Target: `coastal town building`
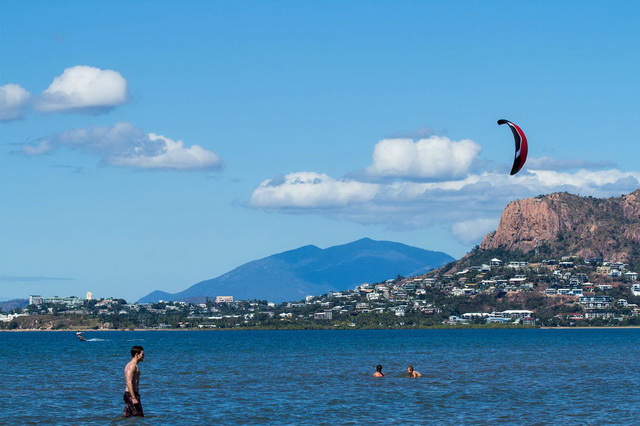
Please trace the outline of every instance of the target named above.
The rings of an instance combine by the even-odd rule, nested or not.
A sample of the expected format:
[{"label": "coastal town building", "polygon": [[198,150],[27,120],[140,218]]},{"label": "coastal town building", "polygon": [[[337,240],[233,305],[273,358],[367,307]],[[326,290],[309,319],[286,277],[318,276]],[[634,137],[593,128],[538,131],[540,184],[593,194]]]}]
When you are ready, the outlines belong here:
[{"label": "coastal town building", "polygon": [[120,299],[94,299],[90,292],[84,298],[30,296],[27,308],[0,313],[1,324],[27,324],[26,317],[51,316],[48,320],[38,319],[41,328],[67,327],[69,319],[61,320],[65,315],[74,316],[74,321],[90,321],[85,318],[97,318],[96,328],[138,327],[226,328],[304,324],[316,326],[359,327],[409,326],[442,324],[555,325],[628,323],[640,325],[640,284],[637,273],[626,264],[595,259],[588,261],[571,256],[560,260],[548,259],[540,262],[512,261],[495,258],[445,271],[436,271],[417,277],[389,279],[379,282],[354,285],[353,290],[333,291],[323,295],[309,295],[302,300],[278,304],[273,302],[236,300],[232,295],[220,296],[198,303],[167,301],[146,304],[128,303]]}]

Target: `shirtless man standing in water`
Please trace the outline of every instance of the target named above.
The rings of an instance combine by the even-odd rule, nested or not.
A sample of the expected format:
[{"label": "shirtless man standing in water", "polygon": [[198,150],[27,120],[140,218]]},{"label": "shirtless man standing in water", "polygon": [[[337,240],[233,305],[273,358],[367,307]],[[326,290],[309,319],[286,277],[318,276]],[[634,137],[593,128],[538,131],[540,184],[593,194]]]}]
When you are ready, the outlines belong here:
[{"label": "shirtless man standing in water", "polygon": [[140,371],[138,363],[143,361],[144,357],[144,349],[140,346],[133,346],[131,350],[132,359],[125,367],[125,375],[126,387],[123,398],[125,403],[123,417],[128,417],[135,416],[144,417],[143,411],[140,399],[139,390],[139,383]]}]

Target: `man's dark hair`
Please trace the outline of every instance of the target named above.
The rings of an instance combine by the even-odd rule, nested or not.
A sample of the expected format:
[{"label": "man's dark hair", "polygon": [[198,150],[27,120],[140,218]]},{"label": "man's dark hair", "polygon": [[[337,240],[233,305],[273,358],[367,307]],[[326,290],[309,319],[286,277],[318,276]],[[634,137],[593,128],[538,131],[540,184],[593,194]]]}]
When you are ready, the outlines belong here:
[{"label": "man's dark hair", "polygon": [[136,356],[136,355],[140,353],[144,350],[142,346],[133,346],[131,349],[131,356],[132,358]]}]

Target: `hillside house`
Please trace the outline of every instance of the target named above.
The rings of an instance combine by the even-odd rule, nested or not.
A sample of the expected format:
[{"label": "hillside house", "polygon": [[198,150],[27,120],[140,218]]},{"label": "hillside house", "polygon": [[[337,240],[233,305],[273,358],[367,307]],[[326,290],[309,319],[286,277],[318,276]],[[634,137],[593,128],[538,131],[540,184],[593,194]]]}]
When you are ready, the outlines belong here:
[{"label": "hillside house", "polygon": [[558,295],[567,296],[581,296],[583,295],[583,291],[580,287],[580,289],[574,288],[560,288],[562,289],[557,289],[557,293]]},{"label": "hillside house", "polygon": [[510,268],[515,269],[519,269],[524,268],[528,266],[528,262],[524,261],[511,261],[507,266]]},{"label": "hillside house", "polygon": [[493,323],[510,323],[512,320],[510,318],[498,317],[494,316],[490,316],[486,318],[486,323],[490,324]]},{"label": "hillside house", "polygon": [[29,298],[29,305],[34,305],[38,306],[44,303],[45,299],[45,298],[39,295],[30,295]]},{"label": "hillside house", "polygon": [[[75,296],[65,297],[49,297],[45,298],[44,302],[58,305],[62,305],[68,308],[77,308],[83,305],[85,300],[79,298]],[[110,306],[113,301],[112,299],[104,299],[106,300],[97,303],[96,306],[102,306],[106,305]]]},{"label": "hillside house", "polygon": [[609,296],[583,296],[579,298],[578,303],[583,306],[587,309],[611,309],[613,302],[613,298]]},{"label": "hillside house", "polygon": [[584,314],[585,319],[591,319],[600,318],[604,319],[613,318],[615,317],[615,312],[606,310],[587,310]]},{"label": "hillside house", "polygon": [[512,285],[519,285],[524,284],[527,280],[526,276],[522,275],[517,275],[514,277],[509,279],[509,283]]},{"label": "hillside house", "polygon": [[587,274],[583,273],[578,273],[574,275],[573,278],[577,279],[580,283],[585,283],[589,281]]},{"label": "hillside house", "polygon": [[462,318],[469,320],[473,319],[474,318],[485,318],[490,316],[492,315],[488,313],[474,312],[469,312],[471,313],[466,313],[462,314]]},{"label": "hillside house", "polygon": [[626,269],[628,265],[624,263],[620,262],[612,262],[608,265],[613,269],[617,269],[621,271],[627,270]]},{"label": "hillside house", "polygon": [[520,319],[533,316],[533,311],[527,310],[506,310],[502,312],[494,312],[494,316],[496,314],[500,314],[504,317],[517,318],[522,318]]},{"label": "hillside house", "polygon": [[415,292],[418,287],[418,284],[411,282],[412,283],[405,284],[402,288],[407,292]]},{"label": "hillside house", "polygon": [[435,278],[425,278],[423,281],[424,285],[429,287],[434,285],[435,283],[436,285],[437,279]]},{"label": "hillside house", "polygon": [[331,320],[333,315],[332,311],[327,311],[314,313],[314,319],[317,320]]},{"label": "hillside house", "polygon": [[382,296],[380,293],[370,292],[372,293],[367,293],[366,296],[367,300],[379,300],[383,297]]},{"label": "hillside house", "polygon": [[608,276],[613,278],[617,278],[622,276],[622,272],[620,270],[616,269],[611,269],[609,273],[608,272]]},{"label": "hillside house", "polygon": [[406,313],[407,307],[408,306],[398,306],[394,307],[390,308],[389,307],[390,311],[394,312],[395,316],[404,317]]}]

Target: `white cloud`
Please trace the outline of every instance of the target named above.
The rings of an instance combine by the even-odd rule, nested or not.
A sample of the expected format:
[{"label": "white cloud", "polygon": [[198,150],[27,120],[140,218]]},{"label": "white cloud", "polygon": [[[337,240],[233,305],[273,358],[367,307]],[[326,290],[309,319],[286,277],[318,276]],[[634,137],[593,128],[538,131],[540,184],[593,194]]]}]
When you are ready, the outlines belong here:
[{"label": "white cloud", "polygon": [[[310,172],[288,174],[284,179],[266,181],[253,191],[251,206],[275,211],[317,214],[364,223],[382,224],[390,228],[402,229],[423,228],[438,224],[457,225],[451,229],[459,240],[475,242],[491,223],[495,224],[507,203],[515,199],[531,197],[552,192],[564,191],[599,197],[618,196],[632,191],[640,187],[640,173],[611,170],[594,172],[580,171],[572,174],[547,171],[529,171],[513,176],[507,174],[487,173],[468,175],[464,179],[434,182],[422,182],[400,181],[373,184],[352,179],[335,179],[327,175]],[[477,231],[467,237],[462,234],[477,224]]]},{"label": "white cloud", "polygon": [[[613,168],[597,171],[582,169],[565,172],[528,168],[513,176],[500,172],[470,172],[488,164],[477,159],[481,147],[471,140],[455,142],[443,137],[434,136],[415,142],[410,139],[389,139],[380,141],[374,148],[374,162],[364,173],[352,172],[347,174],[348,178],[336,178],[316,172],[291,173],[283,177],[265,181],[253,191],[250,206],[284,213],[313,214],[364,224],[379,224],[391,229],[415,229],[446,225],[456,239],[464,244],[477,244],[486,233],[496,229],[504,207],[513,200],[564,191],[584,196],[611,197],[631,192],[640,187],[640,172],[624,172]],[[605,167],[607,162],[592,163],[581,160],[555,161],[548,159],[541,163],[553,163],[557,168],[583,166]]]},{"label": "white cloud", "polygon": [[32,145],[24,145],[22,149],[23,153],[31,155],[38,155],[52,152],[59,147],[63,146],[98,156],[102,159],[103,164],[115,166],[125,166],[134,168],[176,170],[219,170],[222,165],[220,158],[213,152],[205,149],[198,145],[185,146],[183,141],[175,141],[169,138],[152,133],[146,134],[129,123],[121,122],[112,127],[100,127],[88,129],[76,129],[62,133],[52,138],[44,139]]},{"label": "white cloud", "polygon": [[268,180],[261,183],[259,187],[254,190],[251,199],[251,206],[270,209],[310,209],[343,207],[356,204],[361,204],[373,199],[378,189],[378,185],[350,180],[335,180],[327,175],[310,172],[300,172],[289,174],[280,179]]},{"label": "white cloud", "polygon": [[30,93],[19,85],[15,84],[8,84],[0,87],[0,121],[7,121],[21,119],[29,104],[30,97]]},{"label": "white cloud", "polygon": [[534,187],[539,187],[539,190],[550,189],[565,190],[579,194],[599,197],[614,196],[637,189],[640,185],[640,172],[625,172],[615,169],[596,171],[590,171],[582,169],[574,173],[537,170],[530,170],[531,174],[536,177],[532,180]]},{"label": "white cloud", "polygon": [[450,229],[455,239],[463,244],[468,245],[480,243],[483,237],[490,232],[496,230],[499,223],[498,218],[488,218],[486,219],[475,219],[454,223]]},{"label": "white cloud", "polygon": [[54,148],[50,141],[42,140],[35,144],[27,145],[22,145],[22,152],[27,155],[32,155],[34,156],[46,154],[52,152]]},{"label": "white cloud", "polygon": [[158,148],[155,154],[145,153],[143,147],[137,147],[131,155],[123,156],[117,155],[110,157],[110,164],[118,166],[126,166],[150,169],[196,170],[201,169],[218,169],[221,165],[221,160],[215,153],[207,150],[198,145],[193,145],[190,147],[185,147],[183,141],[175,141],[164,136],[151,133],[148,136],[150,142],[154,143],[158,143]]},{"label": "white cloud", "polygon": [[104,70],[88,66],[76,66],[65,69],[62,75],[55,77],[50,86],[42,93],[36,107],[39,111],[47,113],[76,112],[96,113],[105,112],[117,106],[127,102],[127,82],[119,72],[111,70]]},{"label": "white cloud", "polygon": [[415,142],[411,139],[385,139],[376,144],[373,154],[373,164],[366,169],[367,174],[374,177],[381,177],[415,179],[448,179],[464,177],[468,173],[477,158],[481,148],[476,142],[467,139],[456,142],[441,136],[431,136],[425,139],[421,139]]}]

